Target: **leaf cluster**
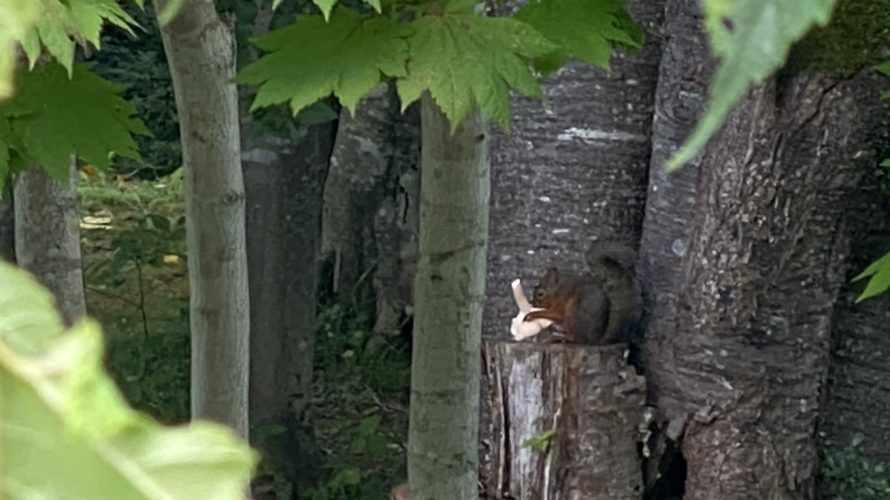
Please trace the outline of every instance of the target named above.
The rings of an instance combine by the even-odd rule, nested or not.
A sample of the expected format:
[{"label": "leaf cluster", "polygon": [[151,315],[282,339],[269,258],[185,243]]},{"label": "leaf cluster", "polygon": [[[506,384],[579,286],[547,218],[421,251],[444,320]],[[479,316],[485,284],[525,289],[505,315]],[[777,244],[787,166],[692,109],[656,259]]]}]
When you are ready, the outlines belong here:
[{"label": "leaf cluster", "polygon": [[539,80],[546,72],[554,70],[571,57],[608,68],[608,57],[614,45],[637,47],[643,37],[618,0],[533,0],[512,18],[490,18],[477,15],[477,2],[473,0],[423,2],[386,3],[383,15],[367,16],[342,6],[333,10],[328,20],[315,16],[299,16],[292,25],[257,38],[253,43],[266,54],[241,71],[235,81],[259,86],[252,109],[288,102],[294,114],[332,92],[348,110],[353,111],[359,99],[382,80],[395,78],[403,109],[428,91],[455,128],[475,106],[506,130],[510,124],[509,91],[515,91],[528,96],[540,96]]},{"label": "leaf cluster", "polygon": [[119,96],[121,87],[92,73],[86,64],[74,64],[70,79],[64,67],[56,63],[47,63],[29,72],[22,72],[19,77],[20,91],[12,98],[0,103],[0,179],[5,178],[6,174],[40,164],[53,177],[64,180],[68,175],[72,152],[87,163],[100,167],[108,167],[112,152],[137,160],[141,159],[133,135],[150,133],[136,116],[135,106]]},{"label": "leaf cluster", "polygon": [[708,103],[706,109],[689,138],[668,162],[667,168],[672,171],[690,160],[707,142],[723,121],[725,116],[739,100],[751,85],[759,83],[783,64],[793,43],[800,39],[814,26],[826,26],[831,14],[836,0],[800,0],[796,1],[764,0],[734,1],[724,0],[705,0],[703,4],[706,28],[712,51],[721,60],[710,85]]},{"label": "leaf cluster", "polygon": [[25,272],[9,264],[0,262],[0,320],[0,438],[3,460],[0,464],[0,496],[7,498],[155,498],[188,499],[203,495],[211,498],[240,499],[256,460],[255,454],[227,429],[216,424],[198,422],[174,429],[164,428],[128,406],[102,367],[102,334],[94,321],[82,321],[66,332],[49,293]]}]

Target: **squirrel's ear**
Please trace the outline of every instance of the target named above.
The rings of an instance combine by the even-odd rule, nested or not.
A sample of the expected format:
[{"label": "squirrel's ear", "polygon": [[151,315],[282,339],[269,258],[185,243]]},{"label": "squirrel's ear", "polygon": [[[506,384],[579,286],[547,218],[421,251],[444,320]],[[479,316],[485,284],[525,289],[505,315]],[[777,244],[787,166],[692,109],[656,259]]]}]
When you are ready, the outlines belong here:
[{"label": "squirrel's ear", "polygon": [[553,285],[559,282],[559,275],[558,271],[555,267],[551,267],[546,270],[544,275],[542,279],[542,284],[546,286]]}]

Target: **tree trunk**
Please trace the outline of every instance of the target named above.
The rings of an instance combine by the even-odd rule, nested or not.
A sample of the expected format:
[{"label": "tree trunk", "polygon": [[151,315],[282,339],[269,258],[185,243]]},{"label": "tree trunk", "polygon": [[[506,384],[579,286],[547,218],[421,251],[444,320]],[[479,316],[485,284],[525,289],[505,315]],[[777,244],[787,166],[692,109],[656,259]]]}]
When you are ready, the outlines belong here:
[{"label": "tree trunk", "polygon": [[[641,234],[648,173],[653,106],[662,42],[663,1],[631,0],[627,6],[634,19],[645,29],[645,45],[635,53],[615,52],[611,59],[611,72],[574,62],[558,72],[543,86],[545,100],[514,99],[513,132],[510,136],[495,134],[493,145],[491,244],[488,259],[488,290],[485,312],[484,335],[503,338],[509,330],[510,320],[517,312],[510,289],[511,280],[520,277],[529,291],[547,267],[554,265],[589,273],[583,256],[592,240],[615,239],[636,247]],[[480,481],[487,486],[497,485],[499,472],[493,458],[496,437],[485,432],[490,426],[487,396],[482,396]]]},{"label": "tree trunk", "polygon": [[[815,425],[827,371],[832,308],[844,279],[844,261],[849,235],[844,220],[847,197],[874,155],[867,155],[866,132],[874,123],[866,113],[869,102],[861,82],[810,74],[785,73],[750,91],[701,155],[700,168],[678,178],[657,174],[664,164],[653,154],[650,196],[643,239],[650,296],[658,297],[647,333],[647,367],[653,395],[668,424],[667,436],[677,440],[686,463],[685,499],[813,498],[816,460]],[[677,62],[703,69],[708,68],[694,0],[668,1],[667,24],[673,35],[665,50],[653,150],[668,152],[689,122],[684,96],[692,96],[692,105],[700,110],[701,73],[681,73]]]},{"label": "tree trunk", "polygon": [[[162,29],[162,37],[172,76],[180,125],[186,181],[187,240],[190,289],[190,323],[192,339],[191,406],[193,418],[208,418],[228,425],[246,439],[248,431],[249,302],[245,242],[245,197],[241,168],[237,89],[230,81],[235,72],[235,42],[231,27],[218,16],[213,0],[194,0],[184,3],[175,19]],[[168,3],[164,0],[157,5],[158,11]]]},{"label": "tree trunk", "polygon": [[324,211],[322,252],[333,267],[333,289],[341,300],[357,307],[358,311],[375,317],[375,331],[391,332],[400,324],[404,311],[411,301],[411,291],[416,258],[419,179],[417,173],[420,139],[418,109],[412,105],[403,115],[399,110],[398,100],[391,85],[381,84],[361,100],[354,114],[342,110],[331,165],[331,172],[326,181]]},{"label": "tree trunk", "polygon": [[251,303],[250,419],[252,428],[273,426],[283,429],[281,433],[262,432],[266,439],[255,443],[293,484],[302,474],[312,481],[311,450],[306,447],[305,430],[302,426],[303,414],[312,394],[320,232],[321,228],[322,191],[336,131],[336,122],[294,127],[289,139],[270,132],[261,133],[246,126],[243,132],[243,164],[247,199],[247,241]]},{"label": "tree trunk", "polygon": [[[486,485],[486,498],[639,500],[642,493],[641,462],[637,446],[640,436],[638,426],[642,424],[646,391],[645,382],[624,360],[624,346],[592,347],[560,344],[554,345],[487,340],[483,350],[483,392],[487,407],[493,409],[486,435],[492,436],[492,467],[495,479]],[[543,449],[530,446],[528,440],[539,439]],[[548,430],[554,432],[549,440],[541,440]]]},{"label": "tree trunk", "polygon": [[73,156],[68,181],[61,183],[51,179],[41,167],[33,167],[19,174],[14,188],[15,254],[17,263],[36,276],[38,280],[52,292],[65,322],[69,324],[86,314],[86,307],[80,241],[80,219],[76,188],[77,173]]},{"label": "tree trunk", "polygon": [[661,43],[662,1],[640,1],[628,2],[629,10],[646,31],[646,45],[633,55],[618,51],[612,56],[611,72],[573,61],[543,85],[544,101],[522,98],[514,100],[513,131],[511,135],[496,134],[493,143],[493,188],[491,248],[488,259],[488,278],[493,290],[486,303],[484,331],[486,335],[505,336],[515,311],[509,283],[519,276],[531,286],[548,266],[555,265],[587,272],[583,256],[592,240],[615,239],[636,247],[640,237],[645,199],[653,100]]},{"label": "tree trunk", "polygon": [[479,112],[468,115],[452,135],[449,122],[429,95],[425,94],[421,101],[423,174],[421,185],[419,260],[415,286],[415,305],[408,456],[408,474],[413,499],[477,498],[477,465],[478,459],[477,426],[479,414],[480,337],[485,288],[485,262],[488,238],[488,214],[490,190],[487,129]]},{"label": "tree trunk", "polygon": [[11,262],[15,262],[15,218],[13,192],[12,177],[8,176],[4,181],[2,192],[0,192],[0,258]]}]

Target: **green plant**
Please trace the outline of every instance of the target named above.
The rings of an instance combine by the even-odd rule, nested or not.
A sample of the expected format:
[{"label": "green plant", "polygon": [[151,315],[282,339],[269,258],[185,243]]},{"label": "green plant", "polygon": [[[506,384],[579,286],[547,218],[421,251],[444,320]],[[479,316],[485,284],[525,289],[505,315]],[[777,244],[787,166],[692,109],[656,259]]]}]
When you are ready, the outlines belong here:
[{"label": "green plant", "polygon": [[556,429],[552,428],[541,432],[543,433],[536,434],[524,440],[522,444],[523,447],[530,447],[542,453],[546,452],[549,449],[550,443],[555,435]]},{"label": "green plant", "polygon": [[835,500],[881,500],[890,498],[890,471],[885,464],[875,462],[864,457],[860,448],[864,438],[861,434],[857,434],[845,448],[834,448],[830,442],[824,442],[820,448],[821,460],[821,473],[827,491]]},{"label": "green plant", "polygon": [[401,442],[407,431],[407,407],[410,376],[410,345],[404,338],[371,332],[367,319],[338,304],[324,306],[320,312],[316,341],[316,377],[313,401],[307,414],[315,433],[317,444],[323,453],[320,476],[315,483],[301,486],[307,497],[315,500],[380,499],[394,482],[404,477],[404,459]]},{"label": "green plant", "polygon": [[66,331],[53,305],[53,296],[26,273],[7,263],[0,263],[0,308],[0,479],[0,495],[4,498],[102,498],[188,499],[201,494],[216,499],[240,499],[256,460],[255,454],[229,430],[217,424],[197,422],[175,428],[164,428],[145,415],[130,408],[102,367],[102,333],[96,322],[84,319]]}]

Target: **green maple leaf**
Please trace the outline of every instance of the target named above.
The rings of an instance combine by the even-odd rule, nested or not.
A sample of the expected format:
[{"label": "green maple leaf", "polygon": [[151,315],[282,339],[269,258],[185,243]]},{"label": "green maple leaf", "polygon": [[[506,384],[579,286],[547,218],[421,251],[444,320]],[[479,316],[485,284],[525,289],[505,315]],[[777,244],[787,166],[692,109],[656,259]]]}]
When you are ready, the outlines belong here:
[{"label": "green maple leaf", "polygon": [[138,26],[135,20],[123,10],[116,0],[31,0],[38,3],[41,15],[34,26],[18,39],[32,67],[37,62],[43,48],[66,68],[70,77],[73,71],[75,43],[90,43],[98,48],[100,44],[100,36],[103,24],[107,22],[132,33],[132,27]]},{"label": "green maple leaf", "polygon": [[440,16],[426,16],[409,23],[413,31],[409,39],[409,54],[408,75],[396,81],[403,109],[420,97],[424,91],[428,91],[451,123],[452,129],[456,128],[465,116],[476,106],[487,116],[508,131],[510,126],[510,111],[509,90],[513,89],[527,96],[540,96],[539,84],[529,65],[533,60],[556,50],[556,46],[528,24],[512,18],[491,18],[478,16],[458,10],[459,4],[455,9]]},{"label": "green maple leaf", "polygon": [[623,8],[623,3],[619,0],[540,0],[529,2],[515,14],[515,18],[526,22],[548,38],[561,46],[561,50],[549,55],[538,66],[548,72],[559,68],[570,57],[605,68],[609,68],[609,60],[613,46],[617,44],[632,47],[639,47],[642,41],[642,32]]},{"label": "green maple leaf", "polygon": [[404,36],[404,27],[383,17],[365,18],[348,9],[339,8],[328,23],[318,16],[300,16],[293,24],[255,39],[252,43],[267,53],[257,61],[243,68],[236,78],[237,83],[260,85],[251,110],[288,101],[294,114],[333,92],[345,108],[353,111],[359,99],[385,77],[404,76],[408,48]]},{"label": "green maple leaf", "polygon": [[229,430],[220,425],[198,422],[176,428],[164,428],[128,406],[103,367],[102,335],[97,324],[89,320],[82,321],[66,332],[55,309],[53,297],[28,274],[8,263],[0,264],[0,349],[0,445],[0,496],[11,498],[91,498],[188,500],[200,496],[224,500],[241,499],[257,455]]},{"label": "green maple leaf", "polygon": [[32,29],[38,18],[40,12],[34,0],[0,0],[0,101],[12,95],[13,91],[14,71],[16,64],[16,56],[15,43],[20,40]]},{"label": "green maple leaf", "polygon": [[[48,63],[31,72],[24,73],[18,83],[20,90],[15,97],[0,104],[0,119],[7,119],[21,146],[15,147],[23,156],[44,167],[49,174],[58,179],[67,179],[72,153],[91,164],[104,168],[109,164],[111,152],[137,160],[141,159],[132,134],[149,134],[148,128],[136,117],[136,107],[119,96],[121,86],[105,80],[92,73],[85,64],[75,64],[70,80],[64,68],[55,63]],[[8,148],[13,145],[0,134],[0,142],[5,142]]]},{"label": "green maple leaf", "polygon": [[815,25],[824,26],[829,20],[835,0],[704,0],[705,24],[708,31],[712,51],[720,58],[720,63],[710,85],[709,102],[695,129],[683,145],[667,163],[668,170],[674,170],[691,159],[706,143],[722,122],[725,116],[745,93],[749,86],[760,82],[784,63],[791,45]]},{"label": "green maple leaf", "polygon": [[866,278],[870,278],[865,288],[855,302],[859,302],[868,298],[882,293],[890,289],[890,253],[887,253],[867,267],[864,271],[852,279],[853,283]]}]

